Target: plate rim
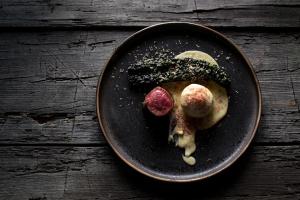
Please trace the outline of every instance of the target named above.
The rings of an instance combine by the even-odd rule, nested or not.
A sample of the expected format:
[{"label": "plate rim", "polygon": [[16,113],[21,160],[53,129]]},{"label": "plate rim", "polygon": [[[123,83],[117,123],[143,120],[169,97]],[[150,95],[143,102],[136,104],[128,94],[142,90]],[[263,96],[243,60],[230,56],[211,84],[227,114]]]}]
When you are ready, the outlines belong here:
[{"label": "plate rim", "polygon": [[[261,92],[260,85],[255,72],[253,66],[250,61],[245,54],[241,51],[239,47],[223,34],[215,30],[201,24],[192,23],[188,22],[166,22],[162,23],[158,23],[144,28],[136,32],[120,42],[104,65],[103,69],[100,75],[97,83],[96,98],[96,110],[98,121],[104,137],[110,146],[120,159],[133,169],[142,174],[160,181],[171,182],[192,182],[202,180],[208,178],[217,174],[223,171],[228,168],[233,164],[243,155],[250,145],[253,139],[256,134],[261,117],[262,103],[262,97]],[[197,177],[188,178],[182,179],[176,179],[176,177],[171,178],[167,178],[149,173],[128,160],[117,150],[113,143],[108,136],[108,134],[106,131],[104,123],[105,119],[101,118],[100,108],[101,106],[99,102],[100,98],[100,90],[102,81],[104,74],[107,69],[109,64],[113,61],[114,55],[118,53],[119,49],[124,46],[127,42],[139,34],[155,27],[167,25],[171,24],[178,25],[188,25],[193,26],[198,29],[201,29],[214,34],[218,36],[223,40],[233,47],[242,57],[250,70],[256,86],[256,93],[258,101],[258,110],[254,127],[249,139],[247,141],[243,140],[241,146],[234,154],[230,155],[225,164],[218,165],[221,166],[213,168],[207,175],[201,175]]]}]

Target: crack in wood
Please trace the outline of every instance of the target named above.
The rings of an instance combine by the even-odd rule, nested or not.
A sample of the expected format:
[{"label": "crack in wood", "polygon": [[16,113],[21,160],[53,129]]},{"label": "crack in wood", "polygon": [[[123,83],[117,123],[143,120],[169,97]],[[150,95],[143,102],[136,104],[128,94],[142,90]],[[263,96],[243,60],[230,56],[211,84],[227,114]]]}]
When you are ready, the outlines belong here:
[{"label": "crack in wood", "polygon": [[[77,79],[76,86],[76,87],[73,100],[75,102],[77,97],[78,85],[78,81]],[[72,134],[71,134],[73,138],[75,126],[76,118],[74,117],[72,127],[72,131],[71,129]],[[76,115],[77,110],[74,106],[76,105],[74,104],[73,104],[74,115],[75,117]]]},{"label": "crack in wood", "polygon": [[255,73],[258,74],[264,72],[277,72],[288,71],[285,69],[263,69],[259,70],[256,70]]},{"label": "crack in wood", "polygon": [[299,67],[292,69],[288,69],[289,72],[294,72],[300,70],[300,67]]},{"label": "crack in wood", "polygon": [[[197,2],[196,1],[198,0],[194,0],[194,7],[195,11],[197,8]],[[200,20],[199,15],[199,14],[200,13],[196,12],[196,16],[198,20]]]},{"label": "crack in wood", "polygon": [[69,68],[68,69],[75,75],[82,85],[86,87],[85,83],[83,81],[78,74],[74,72],[75,71]]},{"label": "crack in wood", "polygon": [[44,114],[36,114],[30,113],[32,114],[28,114],[26,115],[39,123],[39,124],[43,124],[48,123],[48,122],[57,120],[62,119],[74,119],[75,117],[76,116],[71,114],[65,113],[60,113]]},{"label": "crack in wood", "polygon": [[117,40],[107,40],[103,41],[99,41],[87,44],[89,45],[87,46],[95,46],[99,44],[107,44],[115,42]]},{"label": "crack in wood", "polygon": [[37,46],[52,45],[59,45],[59,43],[55,42],[51,42],[41,43],[43,42],[36,43],[30,42],[32,43],[28,42],[20,41],[18,39],[17,44],[21,45],[30,46]]},{"label": "crack in wood", "polygon": [[45,196],[41,197],[34,197],[27,199],[30,200],[47,200],[47,197]]},{"label": "crack in wood", "polygon": [[[35,111],[36,112],[41,110],[48,109],[55,107],[56,106],[42,106],[44,107],[35,108],[31,109],[31,112]],[[58,104],[56,105],[60,106],[67,105],[79,102],[79,100],[77,101],[66,102]],[[64,109],[62,110],[55,110],[58,111],[64,111]],[[89,112],[88,110],[87,112]]]},{"label": "crack in wood", "polygon": [[81,40],[77,41],[75,41],[67,44],[68,48],[78,47],[84,44],[86,44],[86,39],[85,41]]},{"label": "crack in wood", "polygon": [[[53,53],[52,54],[49,50],[45,50],[45,52],[47,52],[51,55],[52,55],[56,62],[59,62],[64,68],[69,70],[81,83],[83,85],[86,87],[85,83],[83,81],[79,75],[71,68],[65,65],[64,62],[61,61],[58,57],[58,56]],[[58,66],[56,63],[55,70],[54,79],[56,79],[56,73]],[[46,75],[45,79],[46,81],[48,77],[49,78],[47,74]],[[43,78],[42,82],[44,80]]]},{"label": "crack in wood", "polygon": [[296,104],[298,109],[298,113],[300,113],[300,109],[299,104],[296,97],[295,92],[295,90],[293,80],[291,76],[290,80],[291,78],[291,83],[292,89],[294,100]]},{"label": "crack in wood", "polygon": [[32,143],[26,142],[28,143],[9,143],[11,144],[5,143],[0,143],[0,148],[11,147],[85,147],[108,147],[108,145],[105,141],[105,143],[99,143],[101,142],[95,143],[97,142],[89,143],[68,143],[64,142],[58,143],[60,142],[52,143],[43,143],[45,142],[39,143]]},{"label": "crack in wood", "polygon": [[31,78],[35,76],[16,76],[14,77],[10,77],[0,78],[0,81],[6,81],[11,80],[22,79]]},{"label": "crack in wood", "polygon": [[[89,189],[93,188],[92,187],[91,181],[90,181],[88,168],[85,164],[84,169],[87,180]],[[85,148],[85,153],[88,154],[87,150]],[[84,159],[82,158],[80,157],[80,159]]]},{"label": "crack in wood", "polygon": [[299,146],[300,148],[300,141],[291,141],[289,142],[254,142],[254,146],[269,146],[267,147],[276,146]]},{"label": "crack in wood", "polygon": [[191,14],[195,13],[195,15],[198,11],[198,9],[192,9],[194,10],[184,11],[174,11],[168,10],[170,11],[159,10],[153,11],[151,12],[157,13],[172,14],[179,14],[177,15],[184,14]]},{"label": "crack in wood", "polygon": [[291,72],[289,73],[290,81],[292,88],[293,97],[296,104],[298,113],[300,113],[300,109],[299,102],[298,102],[296,97],[294,85],[291,73],[292,72],[294,71],[290,70],[289,69],[289,59],[287,55],[286,60],[286,65],[287,71]]},{"label": "crack in wood", "polygon": [[289,5],[285,4],[265,4],[251,5],[241,4],[239,5],[225,6],[213,8],[207,9],[198,8],[198,6],[196,10],[193,10],[193,12],[209,12],[220,11],[243,10],[254,10],[258,8],[262,9],[265,8],[269,7],[272,8],[300,8],[300,5],[298,4]]},{"label": "crack in wood", "polygon": [[[83,52],[84,56],[86,54],[87,44],[87,42],[85,42],[85,44]],[[88,41],[89,33],[90,32],[86,32],[85,39],[85,41]]]},{"label": "crack in wood", "polygon": [[[168,10],[170,11],[158,10],[154,10],[151,12],[158,12],[168,14],[185,14],[200,13],[209,12],[222,11],[241,10],[254,10],[258,8],[271,7],[279,7],[296,8],[300,8],[300,5],[288,5],[282,4],[274,5],[268,4],[250,5],[240,5],[233,7],[235,6],[227,6],[212,8],[208,9],[202,8],[198,8],[197,5],[196,0],[194,0],[194,3],[196,7],[196,9],[194,9],[186,11],[176,11]],[[197,14],[197,18],[200,20],[199,16]]]},{"label": "crack in wood", "polygon": [[44,124],[53,121],[63,119],[73,119],[77,116],[75,115],[87,115],[94,116],[96,115],[95,112],[89,111],[85,111],[80,113],[75,112],[71,113],[44,113],[46,114],[31,113],[15,112],[11,112],[1,113],[0,116],[1,117],[5,119],[7,119],[10,117],[15,117],[13,116],[20,117],[27,117],[32,118],[32,119],[40,124]]},{"label": "crack in wood", "polygon": [[68,176],[69,166],[68,166],[65,174],[64,187],[63,192],[63,196],[64,196],[66,191],[67,185]]},{"label": "crack in wood", "polygon": [[96,75],[92,75],[90,76],[77,76],[76,78],[66,77],[49,77],[49,76],[43,79],[32,81],[28,82],[31,83],[38,83],[50,81],[56,81],[58,82],[63,81],[61,82],[66,81],[72,81],[80,79],[80,80],[84,80],[88,79],[97,78],[100,76]]},{"label": "crack in wood", "polygon": [[5,118],[3,122],[1,122],[1,124],[0,132],[1,134],[7,121],[7,117],[6,120]]}]

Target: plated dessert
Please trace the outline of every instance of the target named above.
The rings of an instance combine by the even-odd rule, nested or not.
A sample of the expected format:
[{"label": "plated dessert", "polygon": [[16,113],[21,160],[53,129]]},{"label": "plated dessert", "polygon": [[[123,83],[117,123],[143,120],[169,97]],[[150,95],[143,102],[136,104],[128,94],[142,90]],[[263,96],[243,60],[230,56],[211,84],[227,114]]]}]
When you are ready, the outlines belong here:
[{"label": "plated dessert", "polygon": [[149,93],[145,95],[144,103],[144,109],[147,109],[154,117],[160,118],[165,116],[169,116],[169,126],[168,141],[185,150],[182,155],[183,161],[190,165],[194,165],[197,161],[193,155],[196,149],[195,138],[196,134],[201,134],[201,130],[209,129],[215,125],[226,115],[228,107],[228,100],[227,89],[230,85],[231,80],[227,72],[209,55],[201,51],[186,51],[172,58],[163,53],[159,53],[152,57],[145,57],[128,68],[128,81],[132,89],[149,88]]},{"label": "plated dessert", "polygon": [[187,182],[205,179],[219,173],[230,166],[246,151],[254,137],[259,123],[261,111],[261,95],[258,81],[252,66],[247,58],[232,41],[216,31],[198,24],[171,22],[151,26],[137,32],[125,40],[114,52],[106,64],[97,86],[97,115],[103,133],[108,143],[120,158],[131,167],[140,173],[159,180],[174,182]]}]

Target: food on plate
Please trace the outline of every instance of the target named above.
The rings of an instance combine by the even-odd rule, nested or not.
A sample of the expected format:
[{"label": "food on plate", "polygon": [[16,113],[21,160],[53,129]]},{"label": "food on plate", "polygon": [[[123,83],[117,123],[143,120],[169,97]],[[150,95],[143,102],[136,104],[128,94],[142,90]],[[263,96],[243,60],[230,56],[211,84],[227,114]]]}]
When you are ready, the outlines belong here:
[{"label": "food on plate", "polygon": [[[209,114],[202,118],[193,118],[193,121],[197,121],[193,124],[200,130],[204,130],[210,128],[214,125],[216,124],[226,115],[228,107],[228,97],[226,89],[215,82],[213,81],[198,81],[198,84],[200,84],[204,86],[209,89],[213,96],[213,100],[212,109],[209,113]],[[184,81],[186,82],[176,82],[168,83],[161,85],[172,95],[174,102],[174,107],[171,112],[170,114],[174,113],[174,112],[180,108],[181,110],[181,102],[180,104],[181,93],[185,87],[192,83],[190,82]]]},{"label": "food on plate", "polygon": [[203,117],[209,113],[211,111],[212,107],[213,100],[213,96],[209,89],[199,84],[191,84],[186,87],[183,90],[181,94],[180,99],[181,106],[185,114],[191,117],[193,117],[198,118]]},{"label": "food on plate", "polygon": [[146,59],[142,62],[135,63],[128,68],[128,81],[131,86],[140,87],[151,84],[156,85],[169,82],[180,81],[188,81],[209,80],[213,80],[222,86],[226,86],[230,84],[230,79],[226,71],[215,63],[210,60],[214,58],[205,59],[209,56],[202,55],[197,57],[197,51],[188,51],[188,53],[180,54],[174,58],[170,59],[160,58],[159,55],[155,58],[150,58]]},{"label": "food on plate", "polygon": [[156,87],[145,96],[144,104],[153,115],[158,116],[162,116],[169,115],[169,141],[175,143],[175,146],[185,149],[182,157],[183,161],[190,165],[196,164],[196,158],[192,155],[196,149],[195,138],[197,132],[211,127],[216,124],[226,115],[228,107],[228,97],[226,89],[230,84],[231,81],[227,72],[209,55],[200,51],[186,51],[172,58],[156,56],[152,58],[147,58],[133,65],[128,68],[128,80],[130,85],[134,88],[149,86]]},{"label": "food on plate", "polygon": [[184,161],[185,162],[190,165],[195,165],[196,163],[196,159],[195,158],[191,156],[187,157],[183,155],[182,154],[182,158]]},{"label": "food on plate", "polygon": [[161,116],[167,115],[173,107],[174,105],[172,97],[169,93],[169,92],[162,88],[158,86],[159,87],[156,87],[147,94],[144,101],[144,105],[147,107],[150,112],[156,116],[160,117]]}]

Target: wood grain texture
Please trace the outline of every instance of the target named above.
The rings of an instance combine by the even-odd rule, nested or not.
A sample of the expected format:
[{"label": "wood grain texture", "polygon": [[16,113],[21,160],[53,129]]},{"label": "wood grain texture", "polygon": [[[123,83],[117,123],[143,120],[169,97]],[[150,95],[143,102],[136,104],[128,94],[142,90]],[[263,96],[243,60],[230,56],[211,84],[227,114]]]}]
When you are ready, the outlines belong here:
[{"label": "wood grain texture", "polygon": [[[117,44],[134,32],[104,31],[59,31],[57,32],[28,32],[20,34],[16,32],[1,33],[0,74],[0,143],[5,144],[51,143],[72,144],[103,144],[103,138],[99,131],[95,110],[95,94],[98,77],[105,62],[109,57]],[[242,48],[253,64],[260,82],[263,96],[263,115],[256,139],[257,143],[273,142],[278,143],[300,143],[299,86],[299,67],[300,59],[298,55],[300,48],[299,32],[277,33],[222,31]]]},{"label": "wood grain texture", "polygon": [[235,200],[240,199],[262,199],[266,200],[281,199],[300,199],[300,181],[299,177],[300,169],[300,150],[299,146],[268,146],[269,147],[258,146],[250,149],[245,156],[229,170],[211,179],[191,184],[168,184],[155,181],[138,174],[129,168],[113,155],[109,147],[105,145],[100,147],[19,147],[0,147],[0,154],[1,167],[0,174],[0,199],[28,199],[32,198],[51,199],[145,199],[170,199],[175,196],[179,198],[188,199],[227,199]]},{"label": "wood grain texture", "polygon": [[2,0],[0,6],[0,27],[102,27],[113,26],[117,27],[136,26],[147,26],[158,22],[177,21],[181,21],[198,22],[209,26],[230,27],[300,27],[300,14],[299,10],[300,2],[297,0],[287,0],[283,1],[269,0],[254,0],[248,1],[244,0],[238,1],[222,0],[214,0],[210,1],[200,0],[171,0],[161,1],[157,0],[145,1],[141,0],[127,1],[108,0],[110,1],[94,0],[89,1],[81,0],[70,0],[64,1],[52,0],[44,1],[22,0]]}]

